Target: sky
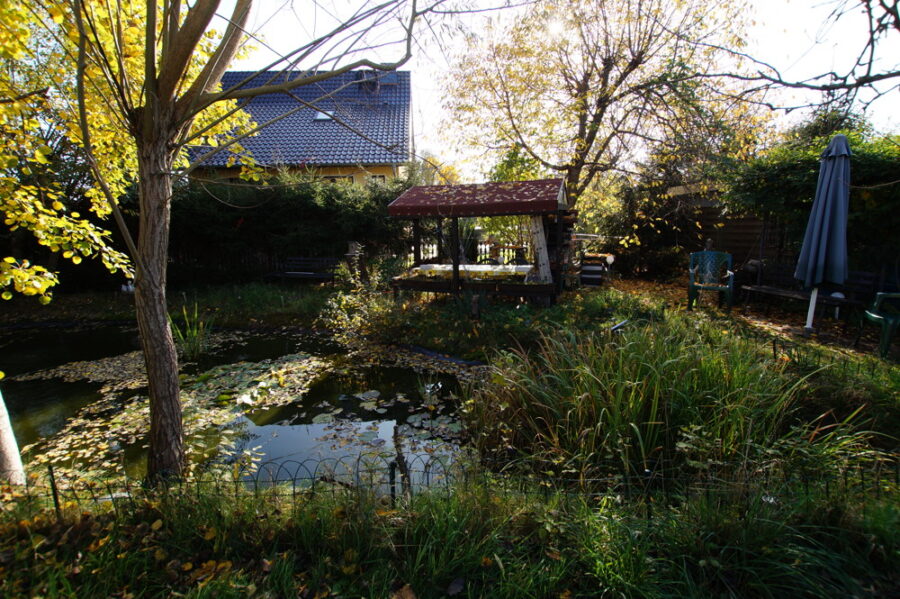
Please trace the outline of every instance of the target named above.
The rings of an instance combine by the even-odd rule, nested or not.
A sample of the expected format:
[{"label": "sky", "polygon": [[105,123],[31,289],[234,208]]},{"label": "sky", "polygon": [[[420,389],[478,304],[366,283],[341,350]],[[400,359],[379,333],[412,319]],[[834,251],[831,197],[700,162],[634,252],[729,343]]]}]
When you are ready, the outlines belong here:
[{"label": "sky", "polygon": [[[837,0],[752,0],[752,25],[747,34],[747,53],[778,68],[786,79],[802,79],[826,71],[844,72],[864,45],[867,21],[858,10],[835,22],[829,18]],[[340,17],[359,7],[362,3],[352,0],[260,0],[254,6],[248,30],[258,33],[264,40],[252,54],[232,67],[242,69],[257,69],[268,65],[278,52],[285,53],[313,34],[321,34]],[[434,42],[434,35],[427,32],[421,37],[424,43],[415,48],[412,60],[404,68],[412,72],[413,122],[416,151],[429,153],[461,163],[464,173],[477,179],[479,173],[464,161],[478,161],[474,154],[467,156],[451,155],[440,125],[445,115],[442,105],[441,78],[448,68],[445,52],[458,43],[445,31],[439,31],[444,47]],[[899,90],[894,91],[872,104],[868,113],[879,132],[900,132]],[[506,11],[473,14],[462,18],[466,27],[476,29],[482,26],[487,18],[503,18]],[[900,36],[896,35],[879,50],[894,64],[882,65],[896,67],[900,53]],[[782,95],[781,105],[804,104],[812,98],[797,92]],[[380,60],[396,57],[401,51],[397,46],[385,46],[374,53]],[[803,118],[802,110],[780,117],[784,125]],[[397,27],[389,27],[377,43],[396,38]],[[482,6],[496,6],[498,0],[472,0]],[[220,12],[227,15],[231,3],[226,0]],[[444,24],[451,30],[452,21],[445,20]]]}]

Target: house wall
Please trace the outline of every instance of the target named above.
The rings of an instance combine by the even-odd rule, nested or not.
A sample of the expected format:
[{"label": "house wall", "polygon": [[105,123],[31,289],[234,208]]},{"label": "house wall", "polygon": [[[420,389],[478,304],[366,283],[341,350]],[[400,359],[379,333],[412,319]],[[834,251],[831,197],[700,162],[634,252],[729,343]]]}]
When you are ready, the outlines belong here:
[{"label": "house wall", "polygon": [[[341,166],[323,166],[307,169],[302,169],[295,167],[288,167],[290,172],[311,172],[322,178],[337,177],[335,178],[352,177],[353,184],[364,185],[370,176],[383,176],[387,179],[395,178],[400,176],[400,171],[403,167],[396,165],[381,165],[349,166],[343,165]],[[198,177],[212,179],[235,179],[239,177],[240,168],[207,169],[198,170]]]}]

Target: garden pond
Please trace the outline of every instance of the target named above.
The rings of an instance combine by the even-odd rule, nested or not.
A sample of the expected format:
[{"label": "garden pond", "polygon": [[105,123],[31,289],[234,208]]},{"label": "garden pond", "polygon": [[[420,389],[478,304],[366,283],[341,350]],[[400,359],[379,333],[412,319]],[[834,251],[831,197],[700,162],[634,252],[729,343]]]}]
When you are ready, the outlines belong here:
[{"label": "garden pond", "polygon": [[[354,461],[363,457],[404,464],[452,459],[460,450],[464,430],[457,416],[460,386],[484,377],[485,368],[425,352],[397,347],[365,347],[347,350],[320,333],[284,329],[266,332],[216,331],[208,353],[196,363],[183,363],[181,377],[187,450],[194,468],[211,464],[247,467],[252,463],[297,472],[300,465],[307,471],[323,461]],[[134,327],[124,325],[52,326],[0,330],[0,365],[7,376],[0,384],[24,458],[32,470],[51,464],[57,472],[80,476],[143,475],[149,410],[138,337]]]}]

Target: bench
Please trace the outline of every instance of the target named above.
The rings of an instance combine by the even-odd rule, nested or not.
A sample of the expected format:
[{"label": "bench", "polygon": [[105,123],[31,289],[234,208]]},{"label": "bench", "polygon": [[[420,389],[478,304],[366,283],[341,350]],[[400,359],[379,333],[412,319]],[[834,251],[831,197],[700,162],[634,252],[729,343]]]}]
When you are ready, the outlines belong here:
[{"label": "bench", "polygon": [[[740,289],[744,292],[744,302],[751,301],[754,295],[767,296],[804,302],[810,302],[810,291],[801,289],[800,282],[793,277],[794,269],[793,265],[777,264],[764,267],[760,284],[743,284]],[[849,271],[847,279],[843,285],[830,287],[820,292],[817,298],[817,306],[861,308],[867,305],[875,295],[878,283],[878,277],[875,273],[864,271]],[[834,297],[829,294],[835,291],[842,293],[845,297]]]},{"label": "bench", "polygon": [[265,277],[282,281],[293,280],[325,281],[334,283],[336,268],[340,262],[340,258],[330,257],[289,257],[280,262],[280,270],[269,274]]}]

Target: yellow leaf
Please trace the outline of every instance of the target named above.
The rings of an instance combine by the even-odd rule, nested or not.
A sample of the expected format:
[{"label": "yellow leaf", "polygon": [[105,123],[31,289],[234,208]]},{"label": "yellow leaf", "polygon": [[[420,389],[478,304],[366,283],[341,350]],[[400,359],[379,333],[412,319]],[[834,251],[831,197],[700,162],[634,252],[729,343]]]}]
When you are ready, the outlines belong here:
[{"label": "yellow leaf", "polygon": [[185,562],[181,567],[182,570],[186,572],[192,570],[193,566],[192,562]]},{"label": "yellow leaf", "polygon": [[153,531],[157,531],[162,527],[163,523],[161,519],[157,520],[151,524],[151,528]]},{"label": "yellow leaf", "polygon": [[71,259],[74,264],[79,264],[82,262],[82,258],[80,256],[76,255]]},{"label": "yellow leaf", "polygon": [[154,552],[154,557],[156,561],[162,561],[166,559],[167,555],[167,554],[163,549],[159,548]]},{"label": "yellow leaf", "polygon": [[210,529],[205,533],[203,538],[208,541],[213,540],[216,535],[216,531],[213,527],[212,529]]}]

